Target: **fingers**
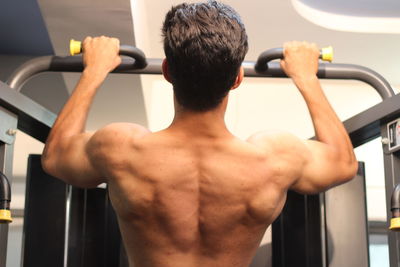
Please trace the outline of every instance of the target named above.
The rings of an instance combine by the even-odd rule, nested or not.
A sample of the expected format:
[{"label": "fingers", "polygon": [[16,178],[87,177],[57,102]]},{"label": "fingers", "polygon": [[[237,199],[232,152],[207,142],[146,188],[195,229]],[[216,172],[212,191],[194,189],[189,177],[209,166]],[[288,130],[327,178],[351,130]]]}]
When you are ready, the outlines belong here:
[{"label": "fingers", "polygon": [[88,43],[92,41],[90,40],[94,39],[90,36],[88,36],[84,39],[83,43]]},{"label": "fingers", "polygon": [[114,68],[121,64],[122,63],[122,59],[121,56],[117,56],[115,59],[114,65],[115,67]]},{"label": "fingers", "polygon": [[316,48],[318,49],[316,44],[312,42],[308,42],[304,41],[300,42],[301,41],[289,41],[284,43],[284,47],[305,47]]},{"label": "fingers", "polygon": [[121,58],[119,54],[120,47],[120,43],[119,39],[105,36],[95,37],[91,37],[89,36],[84,39],[83,44],[83,57],[84,65],[88,68],[94,69],[102,71],[109,72],[116,68],[121,62]]},{"label": "fingers", "polygon": [[284,59],[280,60],[280,65],[281,69],[285,70],[286,68],[286,64]]},{"label": "fingers", "polygon": [[319,53],[319,49],[317,45],[314,43],[307,42],[305,41],[301,42],[297,41],[292,41],[288,42],[285,42],[283,45],[284,54],[290,52],[297,52],[300,50],[307,50],[311,51],[315,53]]},{"label": "fingers", "polygon": [[281,67],[288,76],[293,78],[300,77],[302,78],[308,76],[316,74],[318,69],[318,60],[320,52],[316,44],[307,42],[292,41],[283,44],[283,58],[280,63]]},{"label": "fingers", "polygon": [[87,36],[84,40],[82,44],[82,47],[83,49],[89,47],[107,45],[107,44],[115,49],[118,49],[119,51],[120,44],[120,40],[117,38],[108,37],[103,35],[104,36],[96,37]]}]

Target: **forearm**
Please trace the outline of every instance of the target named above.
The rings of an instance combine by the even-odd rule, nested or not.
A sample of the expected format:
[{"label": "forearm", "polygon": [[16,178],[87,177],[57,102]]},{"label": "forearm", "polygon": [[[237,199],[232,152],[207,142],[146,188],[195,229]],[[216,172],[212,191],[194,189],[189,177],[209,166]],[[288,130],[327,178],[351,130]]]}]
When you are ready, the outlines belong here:
[{"label": "forearm", "polygon": [[62,142],[70,137],[84,132],[87,116],[97,90],[108,74],[120,64],[122,58],[118,55],[119,47],[119,40],[114,38],[108,38],[103,36],[95,38],[87,37],[83,43],[83,49],[84,51],[83,58],[85,69],[77,86],[56,120],[47,142],[46,148],[51,148],[53,143]]},{"label": "forearm", "polygon": [[299,89],[307,105],[313,124],[317,140],[329,146],[341,160],[351,162],[355,161],[355,158],[352,145],[346,130],[328,101],[324,93],[316,76],[310,76],[310,77],[294,80],[296,85]]},{"label": "forearm", "polygon": [[56,121],[53,126],[46,143],[45,149],[43,155],[45,159],[50,152],[57,151],[62,152],[62,148],[68,143],[73,136],[84,133],[85,126],[90,107],[96,94],[97,90],[106,76],[106,73],[97,73],[86,69],[83,73],[76,87],[71,96],[61,111]]}]

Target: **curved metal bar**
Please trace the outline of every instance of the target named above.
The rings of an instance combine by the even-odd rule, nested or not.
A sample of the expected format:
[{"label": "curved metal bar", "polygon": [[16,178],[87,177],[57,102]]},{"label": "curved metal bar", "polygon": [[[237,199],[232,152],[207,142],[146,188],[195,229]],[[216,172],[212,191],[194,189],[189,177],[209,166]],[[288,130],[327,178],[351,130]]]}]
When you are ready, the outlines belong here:
[{"label": "curved metal bar", "polygon": [[386,99],[391,97],[395,95],[395,93],[390,85],[386,79],[378,73],[366,67],[350,64],[323,64],[325,74],[323,78],[332,79],[349,79],[362,81],[372,86],[378,92],[382,99]]},{"label": "curved metal bar", "polygon": [[[11,75],[6,83],[12,88],[19,92],[24,84],[31,78],[40,73],[51,71],[52,72],[82,72],[84,68],[82,58],[82,56],[68,56],[64,57],[52,56],[45,56],[41,57],[35,58],[26,62],[14,71],[15,72]],[[147,61],[139,61],[129,58],[123,58],[121,63],[112,73],[130,73],[130,71],[137,71],[144,69],[147,69]],[[134,51],[136,52],[131,51],[133,54],[141,50]],[[132,53],[129,56],[133,58]],[[154,66],[150,67],[150,69],[153,68],[154,70]],[[160,66],[160,72],[161,70],[161,64]],[[138,72],[131,72],[136,73]]]},{"label": "curved metal bar", "polygon": [[[320,63],[317,74],[318,77],[324,79],[358,80],[366,83],[372,86],[378,93],[382,99],[386,99],[395,95],[394,91],[388,82],[378,73],[368,68],[362,66],[349,64]],[[281,68],[279,62],[271,62],[266,65],[268,65],[265,71],[257,71],[254,62],[244,62],[243,65],[245,71],[245,75],[251,77],[288,77]]]},{"label": "curved metal bar", "polygon": [[45,57],[40,57],[32,59],[26,62],[16,69],[6,82],[9,86],[17,91],[20,91],[25,82],[37,74],[45,71],[49,69],[51,64],[52,56],[43,56]]},{"label": "curved metal bar", "polygon": [[135,47],[126,45],[121,45],[120,47],[119,54],[133,58],[135,60],[134,64],[134,68],[142,69],[143,68],[147,66],[146,57],[143,51]]},{"label": "curved metal bar", "polygon": [[268,50],[267,50],[260,54],[258,58],[255,66],[255,70],[259,72],[266,71],[268,68],[268,63],[273,60],[283,58],[283,48],[273,48]]},{"label": "curved metal bar", "polygon": [[[69,72],[83,72],[83,67],[82,58],[78,56],[60,57],[54,56],[40,57],[27,62],[17,69],[7,82],[11,88],[19,91],[24,83],[33,76],[39,73],[48,71]],[[387,99],[395,94],[389,83],[378,73],[368,68],[356,65],[348,64],[342,64],[320,63],[317,75],[323,79],[340,79],[357,80],[362,81],[372,86],[379,94],[383,99]],[[148,59],[146,66],[142,68],[135,64],[136,61],[130,58],[123,58],[122,62],[112,73],[150,74],[162,74],[162,59]],[[271,62],[267,64],[268,66],[265,71],[257,71],[255,67],[256,62],[249,62],[247,61],[242,64],[244,68],[245,76],[250,77],[288,77],[281,68],[279,62]]]}]

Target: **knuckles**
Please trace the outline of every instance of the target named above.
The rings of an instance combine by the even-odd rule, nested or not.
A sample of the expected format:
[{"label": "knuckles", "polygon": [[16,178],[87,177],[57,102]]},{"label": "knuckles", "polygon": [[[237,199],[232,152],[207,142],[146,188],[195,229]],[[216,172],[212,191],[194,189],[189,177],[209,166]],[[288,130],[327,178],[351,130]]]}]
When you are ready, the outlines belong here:
[{"label": "knuckles", "polygon": [[303,41],[304,42],[294,41],[290,41],[292,42],[288,42],[284,43],[283,48],[284,46],[284,55],[292,54],[293,53],[297,53],[301,52],[302,53],[309,52],[317,54],[318,53],[319,55],[319,50],[316,44]]},{"label": "knuckles", "polygon": [[83,47],[96,47],[105,46],[114,47],[114,49],[119,49],[120,40],[117,38],[108,37],[103,35],[102,36],[96,37],[91,37],[89,36],[85,38],[82,44],[83,44]]}]

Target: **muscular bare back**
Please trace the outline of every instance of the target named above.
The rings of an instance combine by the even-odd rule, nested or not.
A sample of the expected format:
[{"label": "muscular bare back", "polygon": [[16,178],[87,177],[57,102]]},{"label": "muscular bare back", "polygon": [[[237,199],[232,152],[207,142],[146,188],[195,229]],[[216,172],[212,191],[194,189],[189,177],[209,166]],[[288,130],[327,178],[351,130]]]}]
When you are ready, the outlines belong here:
[{"label": "muscular bare back", "polygon": [[277,168],[277,156],[270,155],[253,144],[242,141],[230,135],[223,137],[185,136],[166,130],[156,133],[149,133],[135,139],[127,140],[122,144],[116,144],[119,148],[113,151],[119,155],[107,152],[109,158],[118,159],[118,163],[105,165],[111,168],[106,170],[112,176],[109,180],[110,195],[118,216],[122,234],[130,260],[136,266],[248,266],[267,228],[280,212],[284,204],[286,193],[282,178],[283,172]]}]

